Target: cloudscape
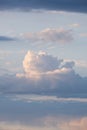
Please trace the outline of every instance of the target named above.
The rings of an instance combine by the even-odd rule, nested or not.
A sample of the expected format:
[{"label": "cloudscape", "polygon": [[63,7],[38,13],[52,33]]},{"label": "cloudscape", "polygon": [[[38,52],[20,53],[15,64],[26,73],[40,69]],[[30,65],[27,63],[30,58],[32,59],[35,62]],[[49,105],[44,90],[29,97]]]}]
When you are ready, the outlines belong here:
[{"label": "cloudscape", "polygon": [[74,1],[70,0],[46,0],[42,1],[38,0],[29,0],[31,1],[25,0],[26,1],[22,0],[23,1],[19,0],[14,0],[16,1],[12,0],[0,0],[0,9],[3,10],[16,9],[29,10],[36,9],[40,9],[55,10],[61,10],[68,11],[83,12],[87,12],[87,8],[86,10],[87,5],[87,1],[85,0],[72,0]]},{"label": "cloudscape", "polygon": [[[74,71],[73,66],[74,68],[75,64],[73,61],[66,61],[66,63],[63,59],[59,59],[43,52],[36,53],[32,51],[28,51],[24,58],[23,63],[24,72],[22,73],[17,73],[16,76],[8,75],[7,76],[3,75],[3,80],[4,78],[5,82],[2,81],[2,77],[1,76],[0,87],[1,85],[0,90],[3,93],[12,93],[19,94],[17,93],[28,94],[36,94],[50,96],[48,95],[54,96],[68,98],[66,97],[73,98],[87,98],[86,92],[87,94],[87,87],[86,89],[87,83],[87,77],[82,77]],[[11,85],[11,86],[9,85],[10,83]]]},{"label": "cloudscape", "polygon": [[87,53],[86,55],[87,49],[87,4],[86,0],[29,0],[0,0],[0,130],[87,130]]}]

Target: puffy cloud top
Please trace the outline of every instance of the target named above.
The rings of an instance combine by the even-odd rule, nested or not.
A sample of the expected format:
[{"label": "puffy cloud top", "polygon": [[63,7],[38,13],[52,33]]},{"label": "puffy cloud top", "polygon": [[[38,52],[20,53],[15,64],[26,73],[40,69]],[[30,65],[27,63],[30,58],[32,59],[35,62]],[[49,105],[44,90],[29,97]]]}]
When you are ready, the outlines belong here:
[{"label": "puffy cloud top", "polygon": [[41,73],[56,70],[54,69],[58,69],[62,61],[63,60],[58,60],[57,58],[45,53],[45,52],[34,53],[33,51],[28,51],[28,52],[25,57],[23,62],[23,66],[26,73],[34,72]]},{"label": "puffy cloud top", "polygon": [[63,98],[87,98],[87,77],[82,77],[74,71],[73,66],[74,68],[75,63],[72,61],[67,61],[59,59],[58,58],[43,52],[36,53],[32,51],[28,51],[24,58],[23,63],[24,73],[19,73],[15,76],[10,76],[6,75],[3,77],[4,76],[0,76],[0,92],[3,93],[27,94],[32,94],[48,96],[55,96]]}]

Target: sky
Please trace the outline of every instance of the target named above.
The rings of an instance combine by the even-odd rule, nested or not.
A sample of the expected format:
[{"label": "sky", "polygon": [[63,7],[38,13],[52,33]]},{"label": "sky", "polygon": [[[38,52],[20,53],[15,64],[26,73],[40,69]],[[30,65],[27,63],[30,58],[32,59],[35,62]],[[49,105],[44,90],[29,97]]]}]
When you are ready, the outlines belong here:
[{"label": "sky", "polygon": [[87,49],[87,1],[85,0],[29,0],[0,0],[0,130],[87,130],[87,53],[86,55]]}]

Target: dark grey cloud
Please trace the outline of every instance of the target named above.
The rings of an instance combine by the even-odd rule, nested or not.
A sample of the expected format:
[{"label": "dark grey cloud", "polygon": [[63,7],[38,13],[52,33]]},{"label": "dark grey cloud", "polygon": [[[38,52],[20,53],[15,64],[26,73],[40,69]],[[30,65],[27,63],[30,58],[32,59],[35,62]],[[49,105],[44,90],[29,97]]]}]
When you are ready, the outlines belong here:
[{"label": "dark grey cloud", "polygon": [[6,36],[0,36],[0,41],[14,41],[16,39]]},{"label": "dark grey cloud", "polygon": [[15,9],[20,9],[28,11],[34,9],[39,9],[54,10],[59,10],[66,11],[81,12],[85,12],[86,14],[87,10],[87,1],[85,0],[14,0],[16,1],[12,0],[0,0],[0,10],[4,10]]},{"label": "dark grey cloud", "polygon": [[74,74],[76,73],[69,73],[67,74],[63,75],[62,74],[60,79],[58,79],[58,75],[55,75],[55,78],[51,77],[52,78],[48,77],[45,77],[45,76],[40,79],[37,81],[30,78],[26,79],[25,77],[19,78],[16,77],[12,75],[8,76],[10,75],[4,76],[0,76],[0,93],[7,94],[30,94],[41,95],[52,96],[56,96],[62,98],[87,98],[87,77],[85,78],[79,77],[81,76]]}]

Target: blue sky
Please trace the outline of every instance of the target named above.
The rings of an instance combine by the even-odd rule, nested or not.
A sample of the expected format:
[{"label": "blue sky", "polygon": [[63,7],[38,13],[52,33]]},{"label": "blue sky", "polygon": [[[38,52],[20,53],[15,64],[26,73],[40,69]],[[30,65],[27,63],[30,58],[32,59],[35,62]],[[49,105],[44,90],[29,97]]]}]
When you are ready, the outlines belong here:
[{"label": "blue sky", "polygon": [[25,0],[19,1],[21,0],[0,0],[0,130],[50,130],[85,130],[87,127],[87,64],[87,53],[86,55],[87,47],[87,4],[86,0],[64,0],[48,0],[44,1],[38,0],[33,0],[29,1]]}]

